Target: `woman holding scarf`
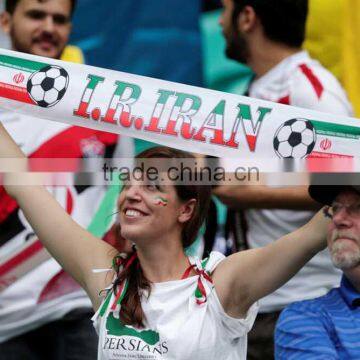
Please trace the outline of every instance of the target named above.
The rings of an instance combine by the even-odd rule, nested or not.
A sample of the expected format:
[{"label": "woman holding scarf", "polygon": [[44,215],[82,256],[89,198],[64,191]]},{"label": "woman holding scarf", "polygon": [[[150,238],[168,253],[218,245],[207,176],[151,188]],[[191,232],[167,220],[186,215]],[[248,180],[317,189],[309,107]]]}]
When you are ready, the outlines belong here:
[{"label": "woman holding scarf", "polygon": [[[321,211],[305,226],[266,247],[237,253],[227,257],[215,252],[204,260],[186,256],[184,249],[194,241],[206,215],[211,193],[209,186],[185,184],[160,184],[144,180],[130,180],[123,188],[118,200],[118,213],[122,236],[135,244],[130,255],[118,254],[115,248],[93,236],[74,222],[42,186],[15,186],[11,173],[4,176],[5,189],[16,200],[41,241],[52,255],[88,293],[96,312],[93,321],[99,333],[98,359],[102,360],[119,359],[190,359],[227,359],[246,359],[247,333],[251,328],[257,312],[256,301],[272,292],[288,280],[313,256],[326,246],[326,229],[328,221]],[[137,158],[161,159],[171,163],[175,159],[191,158],[190,153],[158,146],[141,154]],[[0,158],[25,158],[22,153],[0,124]]]}]

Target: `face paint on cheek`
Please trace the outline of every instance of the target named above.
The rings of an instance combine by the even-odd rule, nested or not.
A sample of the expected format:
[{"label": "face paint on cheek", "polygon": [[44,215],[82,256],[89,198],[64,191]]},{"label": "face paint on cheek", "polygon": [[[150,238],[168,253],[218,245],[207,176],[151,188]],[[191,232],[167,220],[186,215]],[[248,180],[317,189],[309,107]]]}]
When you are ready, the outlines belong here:
[{"label": "face paint on cheek", "polygon": [[156,196],[154,200],[155,204],[155,205],[164,206],[164,207],[168,205],[168,200],[162,197],[158,196]]}]

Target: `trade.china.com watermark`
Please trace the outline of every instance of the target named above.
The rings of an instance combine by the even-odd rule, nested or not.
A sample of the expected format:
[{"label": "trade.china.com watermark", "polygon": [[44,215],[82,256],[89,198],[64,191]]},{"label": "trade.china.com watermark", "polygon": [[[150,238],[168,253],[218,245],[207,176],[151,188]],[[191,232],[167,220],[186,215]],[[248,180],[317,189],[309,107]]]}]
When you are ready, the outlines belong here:
[{"label": "trade.china.com watermark", "polygon": [[175,184],[180,185],[196,184],[199,185],[211,185],[228,184],[232,182],[238,183],[245,182],[258,182],[260,179],[260,171],[258,167],[238,166],[230,170],[225,167],[220,165],[216,159],[203,159],[199,160],[179,159],[137,159],[136,163],[131,166],[118,166],[110,165],[105,163],[102,168],[104,178],[103,181],[111,183],[115,181],[126,182],[153,182],[165,185]]}]

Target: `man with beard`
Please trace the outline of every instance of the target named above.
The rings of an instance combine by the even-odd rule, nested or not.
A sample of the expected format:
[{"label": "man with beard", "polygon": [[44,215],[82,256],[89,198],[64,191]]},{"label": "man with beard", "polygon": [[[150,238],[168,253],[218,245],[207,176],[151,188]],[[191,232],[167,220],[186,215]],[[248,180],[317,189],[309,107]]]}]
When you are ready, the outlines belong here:
[{"label": "man with beard", "polygon": [[[9,360],[38,359],[97,359],[97,337],[90,320],[92,312],[91,303],[84,291],[61,269],[60,265],[41,250],[39,242],[16,202],[0,186],[0,259],[11,259],[0,265],[0,358]],[[64,55],[64,50],[71,32],[71,19],[75,5],[75,0],[5,0],[5,9],[0,18],[3,31],[10,36],[12,50],[57,59]],[[56,158],[110,157],[118,139],[116,135],[93,130],[55,123],[14,113],[0,111],[0,120],[23,150],[31,158],[51,158],[51,164],[56,164]],[[73,218],[84,227],[88,226],[106,189],[99,187],[85,187],[69,186],[48,188]],[[13,270],[9,265],[17,263]],[[18,75],[21,80],[21,67]]]},{"label": "man with beard", "polygon": [[[226,52],[227,56],[250,67],[254,73],[254,78],[248,90],[248,96],[288,105],[297,106],[347,116],[352,115],[352,109],[343,90],[335,77],[317,62],[310,58],[307,52],[301,49],[305,36],[305,30],[308,8],[308,0],[223,0],[224,9],[220,21],[227,44]],[[215,189],[214,193],[227,205],[235,211],[241,211],[246,223],[246,246],[250,248],[262,247],[305,224],[310,218],[318,205],[309,197],[306,187],[252,186],[222,186]],[[290,303],[323,295],[340,282],[340,273],[333,268],[327,252],[321,252],[315,257],[292,279],[284,286],[260,301],[260,311],[253,329],[249,334],[248,359],[273,359],[273,333],[275,324],[281,310]],[[258,128],[257,143],[266,136],[253,120],[254,129]],[[241,234],[239,228],[235,235]],[[234,220],[235,225],[241,223]]]},{"label": "man with beard", "polygon": [[323,204],[332,206],[327,212],[332,219],[328,232],[328,246],[334,266],[342,270],[343,275],[340,287],[333,289],[327,294],[318,298],[295,303],[286,308],[282,313],[277,324],[275,341],[276,347],[275,355],[277,359],[355,359],[360,359],[360,223],[360,186],[347,187],[343,186],[324,187],[310,186],[310,195],[316,200]]},{"label": "man with beard", "polygon": [[58,59],[61,55],[67,43],[71,28],[71,16],[74,9],[75,2],[68,0],[47,1],[35,0],[22,0],[15,1],[7,0],[5,11],[1,15],[1,23],[4,32],[10,35],[13,50],[21,52]]}]

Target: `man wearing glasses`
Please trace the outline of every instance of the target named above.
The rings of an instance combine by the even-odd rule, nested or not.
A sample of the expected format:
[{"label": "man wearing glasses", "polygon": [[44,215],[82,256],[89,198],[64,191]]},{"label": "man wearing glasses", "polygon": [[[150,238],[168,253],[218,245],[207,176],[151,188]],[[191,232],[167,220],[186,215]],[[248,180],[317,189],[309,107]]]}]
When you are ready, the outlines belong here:
[{"label": "man wearing glasses", "polygon": [[334,186],[328,187],[310,186],[309,190],[311,197],[325,205],[332,205],[326,211],[331,220],[328,231],[328,246],[334,266],[342,270],[343,275],[340,287],[332,290],[326,295],[315,299],[293,303],[283,311],[277,324],[275,339],[276,346],[275,353],[276,359],[360,359],[360,186]]}]

